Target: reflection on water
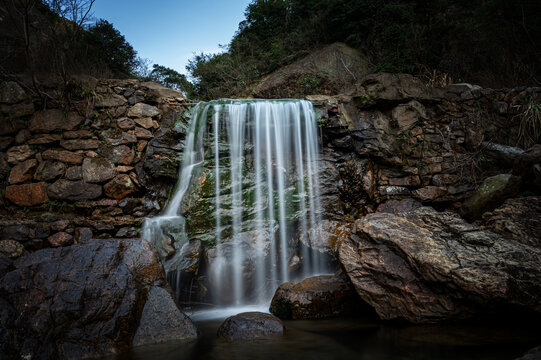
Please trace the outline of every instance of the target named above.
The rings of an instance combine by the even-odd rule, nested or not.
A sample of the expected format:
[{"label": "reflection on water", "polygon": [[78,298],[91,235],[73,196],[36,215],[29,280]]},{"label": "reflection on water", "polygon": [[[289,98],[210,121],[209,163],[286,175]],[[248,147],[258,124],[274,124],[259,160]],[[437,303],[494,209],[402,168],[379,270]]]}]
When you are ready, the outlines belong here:
[{"label": "reflection on water", "polygon": [[[518,358],[529,349],[541,343],[541,333],[539,329],[530,329],[520,326],[486,325],[482,326],[470,325],[421,326],[388,324],[373,318],[354,318],[342,319],[285,321],[287,333],[282,339],[262,340],[245,343],[229,343],[216,338],[216,331],[224,318],[238,312],[231,310],[220,318],[216,318],[216,313],[195,314],[193,316],[201,334],[197,341],[140,347],[119,355],[116,359],[129,360],[157,359],[161,360],[224,359],[285,359],[316,360],[320,359],[361,360],[434,360],[470,360],[506,360]],[[255,309],[241,309],[251,311]]]}]

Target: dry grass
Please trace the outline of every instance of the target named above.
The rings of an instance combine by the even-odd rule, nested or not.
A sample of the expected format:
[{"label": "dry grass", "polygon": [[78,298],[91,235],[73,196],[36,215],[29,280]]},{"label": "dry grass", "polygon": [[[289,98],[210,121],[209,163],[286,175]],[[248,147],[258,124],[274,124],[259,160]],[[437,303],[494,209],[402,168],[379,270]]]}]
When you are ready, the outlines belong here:
[{"label": "dry grass", "polygon": [[520,120],[517,145],[524,148],[528,148],[541,141],[541,103],[535,103],[531,97],[526,105],[522,105],[523,111],[516,115]]}]

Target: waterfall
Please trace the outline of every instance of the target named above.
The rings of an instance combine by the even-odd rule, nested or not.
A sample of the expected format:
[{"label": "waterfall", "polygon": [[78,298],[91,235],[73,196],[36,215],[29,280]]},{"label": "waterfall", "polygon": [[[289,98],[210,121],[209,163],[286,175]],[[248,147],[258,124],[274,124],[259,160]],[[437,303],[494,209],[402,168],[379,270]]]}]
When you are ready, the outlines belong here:
[{"label": "waterfall", "polygon": [[307,276],[325,271],[321,255],[299,241],[300,235],[308,238],[308,232],[320,222],[321,212],[318,173],[319,150],[315,114],[311,103],[303,100],[235,100],[225,99],[199,104],[195,107],[186,137],[178,182],[163,215],[146,219],[142,236],[154,244],[165,261],[168,278],[178,293],[180,285],[181,270],[167,264],[172,255],[178,256],[193,242],[199,240],[206,250],[205,261],[206,279],[214,303],[221,305],[268,301],[276,287],[293,276]]}]

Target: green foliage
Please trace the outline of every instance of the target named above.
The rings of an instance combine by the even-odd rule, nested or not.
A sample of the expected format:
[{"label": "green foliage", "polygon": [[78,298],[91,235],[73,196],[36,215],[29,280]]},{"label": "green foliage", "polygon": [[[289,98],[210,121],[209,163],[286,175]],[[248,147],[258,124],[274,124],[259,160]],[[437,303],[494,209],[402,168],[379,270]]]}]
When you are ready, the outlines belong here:
[{"label": "green foliage", "polygon": [[191,97],[193,93],[193,85],[187,80],[185,75],[181,74],[174,70],[158,64],[154,64],[152,70],[150,74],[150,80],[158,82],[167,87],[177,90],[181,91],[188,96]]},{"label": "green foliage", "polygon": [[377,71],[402,72],[417,74],[431,73],[446,74],[459,81],[475,82],[487,86],[511,86],[517,84],[536,84],[541,80],[541,20],[541,2],[525,0],[509,1],[501,0],[323,0],[253,0],[247,7],[244,20],[224,53],[216,55],[202,54],[194,56],[187,68],[194,79],[195,91],[200,97],[207,99],[241,94],[258,78],[294,61],[323,44],[342,42],[362,50],[370,57]]},{"label": "green foliage", "polygon": [[112,72],[114,77],[126,78],[131,76],[137,64],[136,59],[137,54],[133,47],[128,43],[123,35],[110,23],[106,20],[100,19],[91,27],[85,35],[85,40],[93,50],[92,56],[104,62]]}]

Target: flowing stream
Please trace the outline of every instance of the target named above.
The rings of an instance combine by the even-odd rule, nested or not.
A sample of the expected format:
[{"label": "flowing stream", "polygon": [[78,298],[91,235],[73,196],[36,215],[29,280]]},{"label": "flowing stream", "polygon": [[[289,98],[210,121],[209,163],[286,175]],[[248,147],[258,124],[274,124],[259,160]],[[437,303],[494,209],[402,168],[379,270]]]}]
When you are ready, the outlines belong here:
[{"label": "flowing stream", "polygon": [[[244,305],[268,301],[278,285],[294,276],[305,277],[326,271],[322,255],[299,242],[301,235],[309,239],[308,232],[318,224],[322,213],[319,197],[318,165],[319,149],[315,114],[311,103],[303,100],[231,100],[227,99],[198,104],[195,108],[187,131],[178,182],[163,214],[145,221],[143,236],[158,247],[162,246],[164,238],[173,233],[175,254],[182,253],[184,248],[199,239],[206,250],[206,276],[213,303],[217,305]],[[165,260],[166,271],[174,289],[181,286],[182,269],[168,264],[169,253]],[[198,226],[196,218],[207,224],[207,228]]]}]

